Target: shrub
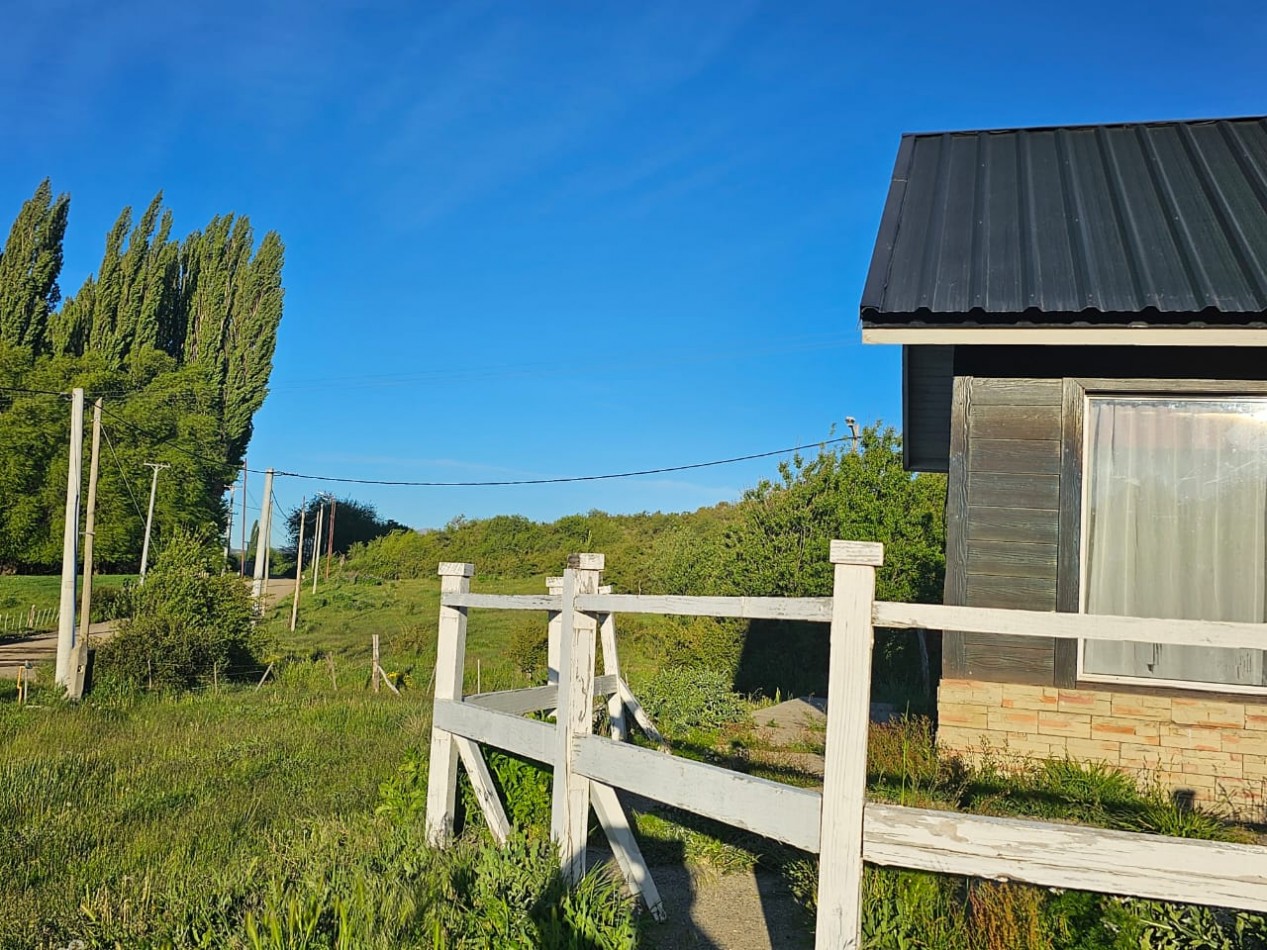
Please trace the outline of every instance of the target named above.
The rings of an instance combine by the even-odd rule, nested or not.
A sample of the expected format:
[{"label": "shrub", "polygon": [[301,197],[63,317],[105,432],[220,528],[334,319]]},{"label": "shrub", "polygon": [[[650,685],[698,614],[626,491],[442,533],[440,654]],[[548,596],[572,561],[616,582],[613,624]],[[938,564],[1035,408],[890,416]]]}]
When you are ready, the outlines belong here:
[{"label": "shrub", "polygon": [[222,557],[203,534],[177,531],[160,553],[143,586],[137,586],[128,593],[133,617],[122,622],[118,634],[101,649],[97,662],[100,675],[138,685],[183,689],[212,678],[255,667],[251,602],[244,582],[236,576],[219,573]]},{"label": "shrub", "polygon": [[742,698],[730,690],[728,677],[719,671],[704,667],[670,667],[660,671],[642,686],[639,698],[645,710],[666,737],[682,737],[694,729],[717,729],[745,718],[747,711]]},{"label": "shrub", "polygon": [[548,646],[546,630],[532,618],[524,618],[512,627],[506,651],[507,657],[519,672],[531,676],[541,673],[548,664]]}]

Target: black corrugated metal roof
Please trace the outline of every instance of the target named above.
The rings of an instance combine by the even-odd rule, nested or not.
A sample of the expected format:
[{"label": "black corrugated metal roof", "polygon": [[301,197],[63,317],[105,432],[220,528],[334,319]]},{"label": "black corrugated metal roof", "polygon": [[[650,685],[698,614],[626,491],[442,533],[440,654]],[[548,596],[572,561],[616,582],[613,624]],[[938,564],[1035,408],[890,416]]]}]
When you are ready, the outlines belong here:
[{"label": "black corrugated metal roof", "polygon": [[902,140],[860,309],[865,325],[970,322],[978,323],[1173,322],[1241,323],[1262,321],[1267,310],[1267,118],[1253,118],[906,135]]}]

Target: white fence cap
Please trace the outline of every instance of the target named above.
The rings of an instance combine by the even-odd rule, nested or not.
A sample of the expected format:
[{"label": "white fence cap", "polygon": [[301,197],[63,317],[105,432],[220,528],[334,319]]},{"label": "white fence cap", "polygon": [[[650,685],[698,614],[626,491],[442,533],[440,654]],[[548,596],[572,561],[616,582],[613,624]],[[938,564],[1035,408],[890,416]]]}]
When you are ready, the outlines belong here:
[{"label": "white fence cap", "polygon": [[834,564],[845,564],[875,566],[882,566],[884,562],[884,547],[882,543],[833,540],[830,545],[830,561]]}]

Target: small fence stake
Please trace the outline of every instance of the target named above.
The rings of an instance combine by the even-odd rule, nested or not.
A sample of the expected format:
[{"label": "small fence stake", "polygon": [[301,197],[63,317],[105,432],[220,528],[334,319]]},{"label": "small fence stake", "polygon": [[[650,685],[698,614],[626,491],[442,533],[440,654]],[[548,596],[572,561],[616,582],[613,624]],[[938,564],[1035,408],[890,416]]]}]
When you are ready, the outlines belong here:
[{"label": "small fence stake", "polygon": [[821,844],[815,950],[858,950],[861,946],[861,908],[863,865],[863,842],[873,638],[872,616],[875,591],[875,568],[883,563],[883,544],[833,541],[830,548],[834,572],[828,689],[826,742],[820,840]]},{"label": "small fence stake", "polygon": [[273,664],[269,663],[264,672],[255,689],[257,693],[273,670]]},{"label": "small fence stake", "polygon": [[380,690],[379,635],[375,634],[372,637],[372,690],[377,694]]}]

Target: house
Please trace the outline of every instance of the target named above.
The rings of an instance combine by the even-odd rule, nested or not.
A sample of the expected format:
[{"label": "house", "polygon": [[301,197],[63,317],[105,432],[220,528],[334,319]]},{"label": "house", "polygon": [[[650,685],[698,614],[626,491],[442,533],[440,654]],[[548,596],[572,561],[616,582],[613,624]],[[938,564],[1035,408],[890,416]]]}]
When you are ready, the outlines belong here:
[{"label": "house", "polygon": [[[1267,118],[1246,118],[910,135],[902,139],[860,308],[864,341],[902,346],[905,457],[910,470],[949,473],[946,603],[959,605],[1210,620],[1267,622]],[[1238,805],[1263,804],[1267,773],[1267,625],[1261,650],[1214,649],[946,633],[939,698],[939,742],[949,749],[1008,757],[1070,756],[1144,773],[1182,794]]]}]

